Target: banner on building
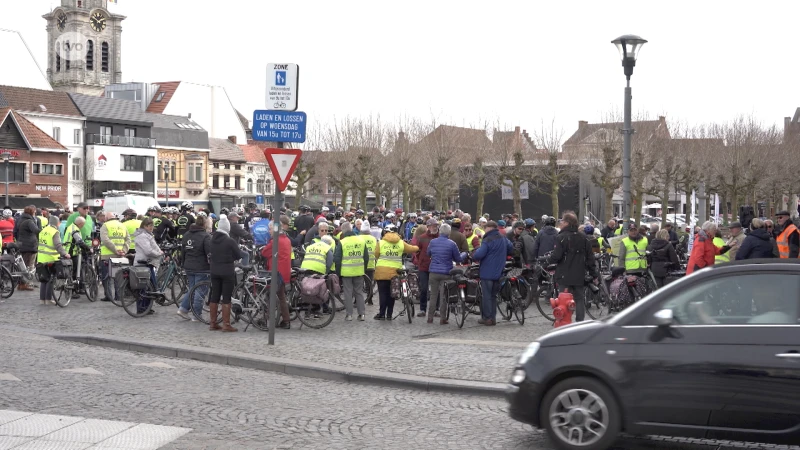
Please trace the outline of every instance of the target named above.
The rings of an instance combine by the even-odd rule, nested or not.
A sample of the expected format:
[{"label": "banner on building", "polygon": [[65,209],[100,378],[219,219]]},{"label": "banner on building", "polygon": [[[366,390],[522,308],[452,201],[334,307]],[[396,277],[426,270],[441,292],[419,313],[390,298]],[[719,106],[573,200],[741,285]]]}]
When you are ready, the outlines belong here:
[{"label": "banner on building", "polygon": [[[513,193],[512,184],[510,180],[504,180],[502,187],[502,200],[513,200]],[[528,182],[522,182],[519,189],[520,199],[525,200],[529,199]]]}]

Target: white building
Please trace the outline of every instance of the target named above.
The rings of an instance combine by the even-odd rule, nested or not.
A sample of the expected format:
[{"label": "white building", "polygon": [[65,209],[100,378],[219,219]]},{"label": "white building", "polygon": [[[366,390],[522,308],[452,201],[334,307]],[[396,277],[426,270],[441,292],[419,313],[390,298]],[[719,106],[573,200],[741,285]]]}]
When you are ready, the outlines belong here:
[{"label": "white building", "polygon": [[0,85],[22,87],[45,90],[52,90],[45,73],[41,69],[23,38],[21,34],[16,31],[0,29],[0,48],[2,48],[4,61],[6,61],[4,70],[0,70]]},{"label": "white building", "polygon": [[49,135],[68,150],[68,165],[69,183],[66,187],[68,204],[76,204],[84,200],[82,187],[84,180],[82,167],[83,139],[85,124],[85,118],[72,101],[67,93],[50,90],[46,90],[9,86],[0,86],[0,107],[7,106],[12,108]]}]

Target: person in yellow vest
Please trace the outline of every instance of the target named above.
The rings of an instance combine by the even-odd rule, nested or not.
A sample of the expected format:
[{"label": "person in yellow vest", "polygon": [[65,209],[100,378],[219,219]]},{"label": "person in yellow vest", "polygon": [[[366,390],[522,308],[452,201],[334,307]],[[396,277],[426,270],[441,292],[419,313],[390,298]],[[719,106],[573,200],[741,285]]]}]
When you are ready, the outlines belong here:
[{"label": "person in yellow vest", "polygon": [[[720,248],[726,246],[726,242],[723,240],[721,231],[718,228],[713,241],[713,245]],[[729,252],[725,252],[727,253],[719,254],[715,255],[715,265],[731,261],[730,260],[730,256]]]},{"label": "person in yellow vest", "polygon": [[628,236],[622,239],[620,246],[620,250],[618,262],[624,265],[627,273],[632,274],[640,274],[647,269],[647,262],[644,257],[648,243],[647,238],[641,235],[637,226],[632,222],[628,228]]},{"label": "person in yellow vest", "polygon": [[[64,232],[63,245],[72,258],[76,258],[84,248],[87,252],[89,249],[88,245],[82,240],[82,227],[86,224],[86,219],[80,215],[74,222],[65,228]],[[73,263],[73,278],[77,279],[78,263]],[[73,299],[78,299],[80,296],[77,289],[73,291]]]},{"label": "person in yellow vest", "polygon": [[797,259],[800,255],[800,232],[792,222],[788,211],[781,211],[776,214],[778,224],[781,230],[776,239],[779,254],[779,258],[788,259]]},{"label": "person in yellow vest", "polygon": [[43,229],[47,227],[49,222],[50,213],[49,212],[45,207],[40,210],[40,214],[41,215],[37,216],[40,224],[41,229]]},{"label": "person in yellow vest", "polygon": [[471,256],[476,249],[480,247],[482,241],[481,236],[477,234],[478,229],[470,222],[465,222],[463,225],[463,233],[465,236],[468,248],[468,252]]},{"label": "person in yellow vest", "polygon": [[374,276],[377,285],[379,297],[379,313],[373,318],[376,320],[392,320],[395,300],[391,295],[391,279],[397,276],[397,269],[403,268],[403,263],[402,258],[403,254],[410,254],[419,252],[419,247],[404,242],[400,236],[392,226],[387,226],[384,230],[382,238],[376,245],[373,256],[377,257],[377,261]]},{"label": "person in yellow vest", "polygon": [[48,266],[51,276],[49,280],[40,284],[40,299],[43,305],[50,304],[56,304],[53,300],[54,274],[53,270],[54,264],[62,258],[70,258],[61,241],[59,230],[60,220],[55,216],[51,216],[48,221],[48,225],[39,233],[38,242],[37,265],[43,265]]},{"label": "person in yellow vest", "polygon": [[333,264],[333,258],[334,258],[332,246],[334,241],[332,236],[327,235],[323,235],[319,240],[314,242],[305,249],[305,254],[300,268],[317,274],[324,275],[329,273]]},{"label": "person in yellow vest", "polygon": [[343,293],[342,299],[345,303],[346,313],[345,321],[352,321],[354,303],[356,304],[359,321],[365,321],[365,293],[363,289],[363,279],[370,259],[366,249],[366,245],[361,236],[354,234],[351,223],[345,223],[342,227],[342,239],[334,251],[334,258],[335,270],[341,281]]},{"label": "person in yellow vest", "polygon": [[[123,217],[122,222],[125,226],[129,236],[133,236],[140,227],[143,220],[138,219],[136,211],[132,209],[128,209],[123,212]],[[127,253],[135,253],[135,243],[133,238],[130,242],[130,247]]]},{"label": "person in yellow vest", "polygon": [[105,296],[101,301],[110,301],[116,294],[114,287],[114,279],[110,276],[111,257],[123,257],[130,249],[131,238],[125,225],[119,221],[116,213],[107,212],[107,220],[100,229],[102,270],[101,277],[103,284]]},{"label": "person in yellow vest", "polygon": [[[365,287],[365,293],[372,288],[372,281],[374,277],[375,268],[376,264],[376,260],[374,256],[374,252],[377,245],[377,239],[370,234],[370,228],[368,223],[362,223],[361,232],[359,235],[364,242],[367,248],[367,253],[369,257],[369,262],[366,271],[366,275],[368,275],[370,281],[370,285]],[[366,303],[369,305],[374,305],[370,295],[370,300]]]}]

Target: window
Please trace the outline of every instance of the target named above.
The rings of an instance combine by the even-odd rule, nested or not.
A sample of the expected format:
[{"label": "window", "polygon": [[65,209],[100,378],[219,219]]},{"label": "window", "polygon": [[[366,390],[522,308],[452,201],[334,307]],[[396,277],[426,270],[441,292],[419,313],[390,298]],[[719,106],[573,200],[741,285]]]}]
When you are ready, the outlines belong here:
[{"label": "window", "polygon": [[264,189],[262,192],[266,194],[267,193],[271,193],[272,191],[272,185],[271,181],[267,180],[264,183]]},{"label": "window", "polygon": [[247,166],[247,171],[249,172],[253,172],[254,170],[253,166]]},{"label": "window", "polygon": [[70,70],[70,64],[71,62],[69,58],[70,46],[70,42],[65,40],[64,45],[64,51],[66,52],[67,56],[65,60],[65,68],[67,71]]},{"label": "window", "polygon": [[133,128],[126,128],[128,127],[124,128],[125,144],[129,146],[133,146],[135,142],[136,130]]},{"label": "window", "polygon": [[162,181],[163,179],[163,168],[162,161],[159,160],[157,168],[157,179],[158,181]]},{"label": "window", "polygon": [[247,182],[247,192],[251,193],[255,192],[253,190],[253,183],[252,179],[248,179]]},{"label": "window", "polygon": [[112,134],[112,127],[108,126],[100,126],[100,135],[105,136],[111,136]]},{"label": "window", "polygon": [[786,293],[796,293],[800,288],[800,276],[789,274],[763,273],[749,274],[717,278],[697,284],[673,296],[663,305],[662,309],[671,309],[678,325],[749,324],[789,324],[798,325],[798,309],[799,303],[797,295],[787,295]]},{"label": "window", "polygon": [[256,188],[258,193],[263,193],[265,192],[264,187],[264,181],[263,179],[259,179],[258,181],[257,179],[257,186]]},{"label": "window", "polygon": [[188,163],[188,175],[187,182],[195,182],[199,183],[204,181],[203,170],[203,163]]},{"label": "window", "polygon": [[156,98],[155,101],[156,102],[161,102],[163,99],[165,95],[165,91],[164,93],[163,91],[158,93]]},{"label": "window", "polygon": [[236,165],[235,166],[235,170],[237,171],[241,171],[241,166],[242,165],[238,164]]},{"label": "window", "polygon": [[145,170],[148,171],[153,171],[154,169],[155,160],[154,157],[146,157],[145,162]]},{"label": "window", "polygon": [[61,61],[60,50],[60,46],[59,44],[56,48],[56,72],[60,72],[61,68]]},{"label": "window", "polygon": [[219,176],[218,174],[214,174],[212,177],[212,188],[217,189],[219,189]]},{"label": "window", "polygon": [[[9,163],[8,178],[8,182],[14,182],[21,183],[25,182],[25,176],[27,167],[25,163]],[[5,182],[5,170],[0,170],[0,182]]]},{"label": "window", "polygon": [[234,189],[239,190],[241,189],[241,178],[237,176],[235,178],[234,176],[235,185]]},{"label": "window", "polygon": [[214,169],[218,169],[220,168],[220,164],[218,163],[213,163],[212,166]]},{"label": "window", "polygon": [[[148,162],[149,157],[134,155],[120,155],[120,171],[136,171],[143,172],[147,170]],[[149,163],[151,168],[152,171],[152,163]]]},{"label": "window", "polygon": [[227,189],[230,188],[231,188],[230,181],[230,175],[224,175],[223,179],[224,185],[223,187]]},{"label": "window", "polygon": [[141,91],[137,90],[120,90],[111,92],[111,97],[116,99],[120,99],[134,101],[140,102],[141,98]]},{"label": "window", "polygon": [[73,142],[76,146],[81,144],[82,136],[82,129],[75,129],[74,131],[74,135]]},{"label": "window", "polygon": [[53,139],[59,142],[60,142],[60,127],[54,127],[53,130],[52,135]]},{"label": "window", "polygon": [[82,0],[78,0],[77,2],[77,6],[78,8],[82,8]]},{"label": "window", "polygon": [[63,164],[53,164],[37,163],[33,163],[32,166],[32,173],[38,175],[63,175]]},{"label": "window", "polygon": [[107,42],[103,42],[101,48],[101,66],[102,72],[109,72],[109,45]]},{"label": "window", "polygon": [[225,164],[224,167],[225,170],[229,170],[231,166],[230,164]]},{"label": "window", "polygon": [[81,167],[81,158],[72,158],[72,179],[76,181],[80,181],[81,179],[82,168]]},{"label": "window", "polygon": [[94,54],[93,41],[88,39],[86,49],[86,55],[85,59],[86,63],[86,70],[94,71]]}]

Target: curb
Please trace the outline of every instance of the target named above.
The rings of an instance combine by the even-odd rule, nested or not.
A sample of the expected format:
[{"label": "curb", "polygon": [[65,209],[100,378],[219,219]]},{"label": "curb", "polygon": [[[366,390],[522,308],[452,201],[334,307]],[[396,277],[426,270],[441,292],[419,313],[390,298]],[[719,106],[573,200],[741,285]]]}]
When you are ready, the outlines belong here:
[{"label": "curb", "polygon": [[150,341],[133,341],[113,336],[60,333],[9,326],[3,326],[2,328],[47,336],[57,340],[76,342],[83,344],[181,359],[185,359],[297,376],[356,384],[413,389],[429,392],[443,392],[467,395],[503,398],[506,384],[498,383],[428,377],[365,369],[355,369],[343,366],[270,357],[239,352]]}]

